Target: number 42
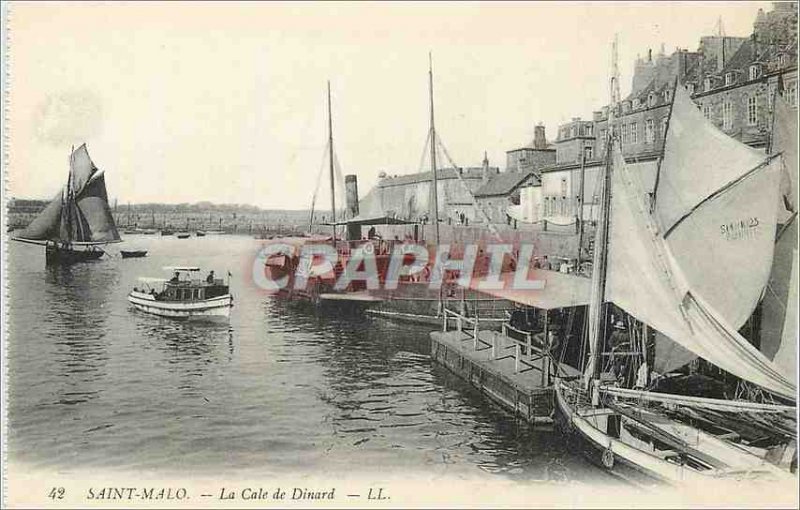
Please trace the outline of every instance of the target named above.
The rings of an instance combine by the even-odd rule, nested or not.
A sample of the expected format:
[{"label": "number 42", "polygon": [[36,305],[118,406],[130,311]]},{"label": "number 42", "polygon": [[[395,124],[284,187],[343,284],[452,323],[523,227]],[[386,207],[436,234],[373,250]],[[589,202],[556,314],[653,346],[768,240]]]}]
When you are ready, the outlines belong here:
[{"label": "number 42", "polygon": [[56,499],[63,499],[65,494],[65,490],[64,487],[53,487],[50,491],[48,495],[48,497],[55,500]]}]

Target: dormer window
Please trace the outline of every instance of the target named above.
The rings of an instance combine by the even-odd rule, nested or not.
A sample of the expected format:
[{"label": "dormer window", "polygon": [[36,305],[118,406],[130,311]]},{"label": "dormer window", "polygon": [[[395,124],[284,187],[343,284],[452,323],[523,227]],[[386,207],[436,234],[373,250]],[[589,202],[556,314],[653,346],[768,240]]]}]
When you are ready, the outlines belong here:
[{"label": "dormer window", "polygon": [[666,89],[664,92],[664,100],[667,104],[668,103],[671,101],[671,97],[672,91],[671,89]]},{"label": "dormer window", "polygon": [[635,109],[639,108],[640,104],[640,102],[638,98],[635,98],[633,101],[633,108]]},{"label": "dormer window", "polygon": [[784,53],[780,55],[780,66],[783,66],[781,67],[788,65],[788,55]]},{"label": "dormer window", "polygon": [[656,95],[654,92],[650,92],[650,93],[648,96],[648,104],[650,107],[655,106],[656,102]]},{"label": "dormer window", "polygon": [[710,77],[706,77],[704,81],[704,91],[710,91],[712,88],[712,81]]},{"label": "dormer window", "polygon": [[623,104],[623,113],[628,113],[630,110],[631,105],[630,101],[624,101]]},{"label": "dormer window", "polygon": [[725,84],[726,86],[730,85],[734,83],[734,74],[731,72],[725,74]]},{"label": "dormer window", "polygon": [[760,75],[760,68],[761,67],[756,64],[750,66],[749,71],[749,80],[753,80],[757,79]]},{"label": "dormer window", "polygon": [[695,93],[695,84],[693,83],[687,83],[686,85],[686,89],[690,95]]}]

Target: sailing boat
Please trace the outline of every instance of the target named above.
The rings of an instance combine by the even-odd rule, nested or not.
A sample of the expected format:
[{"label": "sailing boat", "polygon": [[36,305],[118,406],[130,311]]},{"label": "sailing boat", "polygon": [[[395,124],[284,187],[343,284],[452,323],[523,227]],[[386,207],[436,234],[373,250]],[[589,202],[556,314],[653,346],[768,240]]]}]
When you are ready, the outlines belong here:
[{"label": "sailing boat", "polygon": [[[773,257],[781,154],[765,155],[728,137],[702,116],[685,90],[676,86],[652,202],[636,171],[626,165],[617,140],[609,133],[599,224],[596,232],[591,295],[582,377],[556,377],[556,399],[566,430],[574,431],[599,453],[604,466],[614,472],[632,470],[669,483],[728,478],[790,479],[797,463],[796,386],[784,368],[766,357],[736,331],[754,311],[765,289]],[[675,343],[694,357],[699,357],[740,380],[738,399],[712,398],[654,391],[667,374],[654,374],[648,363],[648,347],[654,329],[657,355],[660,343]],[[606,335],[609,328],[621,333]]]},{"label": "sailing boat", "polygon": [[46,265],[65,264],[94,260],[101,257],[105,252],[99,246],[121,241],[108,202],[104,173],[97,168],[90,158],[85,143],[71,152],[69,173],[66,185],[45,208],[14,240],[32,244],[45,245]]}]

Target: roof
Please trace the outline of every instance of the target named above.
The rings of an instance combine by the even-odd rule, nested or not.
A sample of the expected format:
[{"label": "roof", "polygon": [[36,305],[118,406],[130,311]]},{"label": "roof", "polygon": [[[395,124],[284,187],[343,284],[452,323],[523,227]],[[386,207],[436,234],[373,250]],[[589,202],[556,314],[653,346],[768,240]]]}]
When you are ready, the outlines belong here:
[{"label": "roof", "polygon": [[360,226],[367,225],[395,225],[402,224],[400,225],[414,224],[415,222],[404,220],[404,219],[387,216],[364,217],[358,216],[358,217],[343,221],[336,222],[336,225],[356,225]]},{"label": "roof", "polygon": [[[378,186],[389,186],[410,184],[420,182],[427,182],[431,180],[431,171],[426,171],[412,174],[389,176],[379,180]],[[483,167],[470,167],[461,169],[461,177],[471,179],[480,179],[483,175]],[[453,179],[457,178],[455,168],[439,168],[437,171],[437,179]],[[500,170],[496,167],[489,167],[489,172],[497,172]]]},{"label": "roof", "polygon": [[548,270],[534,269],[527,279],[531,282],[536,281],[543,281],[543,288],[534,290],[513,288],[514,273],[505,273],[501,279],[503,283],[502,289],[497,290],[477,289],[479,279],[473,279],[471,287],[498,298],[505,299],[520,304],[540,309],[547,310],[588,305],[591,291],[591,279]]},{"label": "roof", "polygon": [[158,277],[140,277],[139,276],[138,281],[145,283],[164,283],[168,281],[167,279]]},{"label": "roof", "polygon": [[537,182],[539,179],[532,171],[526,172],[519,172],[507,171],[496,175],[475,191],[474,196],[478,197],[485,196],[496,196],[509,194],[532,175]]}]

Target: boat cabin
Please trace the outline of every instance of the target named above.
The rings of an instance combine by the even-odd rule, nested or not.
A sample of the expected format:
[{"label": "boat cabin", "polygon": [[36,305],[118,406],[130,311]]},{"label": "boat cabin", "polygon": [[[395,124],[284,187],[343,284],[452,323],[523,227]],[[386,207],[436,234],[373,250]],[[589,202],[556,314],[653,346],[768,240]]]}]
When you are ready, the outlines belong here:
[{"label": "boat cabin", "polygon": [[165,270],[173,271],[174,275],[171,279],[159,278],[150,278],[144,277],[139,279],[144,285],[144,289],[134,288],[134,292],[141,292],[153,295],[157,301],[174,301],[181,302],[202,301],[229,294],[229,287],[223,279],[214,277],[212,270],[205,278],[199,278],[200,268],[196,267],[164,267]]}]

